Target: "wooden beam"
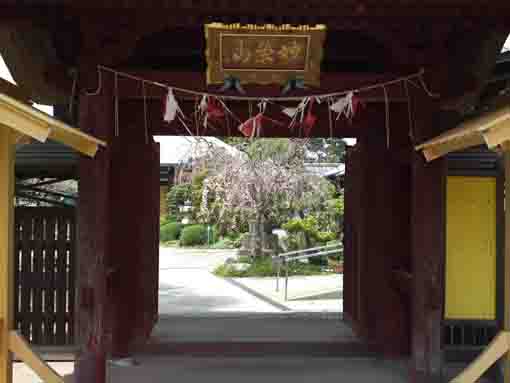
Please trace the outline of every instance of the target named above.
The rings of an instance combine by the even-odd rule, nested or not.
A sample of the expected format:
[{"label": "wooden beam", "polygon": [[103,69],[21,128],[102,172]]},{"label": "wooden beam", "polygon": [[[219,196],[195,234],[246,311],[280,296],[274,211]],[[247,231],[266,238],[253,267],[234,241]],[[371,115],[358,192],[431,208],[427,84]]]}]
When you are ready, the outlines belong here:
[{"label": "wooden beam", "polygon": [[14,325],[14,254],[13,243],[14,235],[13,231],[14,223],[14,160],[15,156],[14,147],[14,137],[13,132],[9,129],[0,129],[0,383],[8,383],[12,382],[12,359],[9,349],[9,334]]},{"label": "wooden beam", "polygon": [[28,136],[44,143],[49,138],[50,138],[69,146],[86,155],[93,157],[96,153],[99,145],[106,146],[105,142],[88,135],[57,120],[48,115],[18,101],[4,94],[0,94],[0,127],[6,127],[14,131],[19,134]]},{"label": "wooden beam", "polygon": [[[202,22],[220,17],[238,20],[239,18],[246,19],[246,15],[257,15],[257,18],[264,17],[274,21],[274,17],[299,18],[305,17],[339,19],[336,15],[342,14],[343,18],[354,19],[350,22],[355,26],[359,19],[365,19],[365,23],[397,22],[398,17],[401,23],[416,25],[416,19],[439,22],[452,19],[470,23],[478,21],[480,17],[487,17],[508,25],[508,20],[505,16],[510,9],[506,3],[497,3],[488,8],[476,3],[461,3],[454,1],[446,1],[438,3],[426,3],[415,1],[387,4],[371,0],[364,3],[362,7],[355,3],[342,2],[324,5],[315,1],[304,2],[305,7],[297,7],[293,1],[273,1],[265,0],[257,3],[243,2],[232,4],[211,2],[210,0],[201,0],[194,2],[184,2],[176,3],[169,0],[156,0],[146,5],[140,5],[126,1],[109,1],[94,0],[84,3],[73,3],[67,7],[64,12],[58,14],[88,18],[117,17],[123,19],[134,15],[148,19],[166,17],[179,25],[188,24],[198,16],[202,17]],[[42,15],[51,20],[55,18],[54,3],[50,0],[42,0],[21,5],[7,5],[0,18],[11,21],[13,19],[31,19]]]},{"label": "wooden beam", "polygon": [[[509,350],[510,333],[507,331],[502,331],[496,336],[482,353],[460,374],[449,383],[474,383],[499,359]],[[506,368],[507,363],[505,360],[505,383],[507,383]]]},{"label": "wooden beam", "polygon": [[489,148],[493,148],[504,143],[510,141],[510,117],[487,130],[483,133],[483,137],[486,143]]},{"label": "wooden beam", "polygon": [[455,128],[420,144],[415,147],[416,150],[422,150],[427,160],[431,161],[436,158],[443,156],[451,152],[478,145],[485,143],[491,148],[495,147],[510,139],[510,107],[502,107],[496,111],[467,121]]},{"label": "wooden beam", "polygon": [[483,139],[481,134],[476,133],[471,135],[463,137],[447,142],[433,146],[428,147],[423,149],[423,153],[427,162],[429,162],[433,160],[444,156],[449,153],[462,150],[471,147],[477,146],[483,144]]},{"label": "wooden beam", "polygon": [[[0,127],[8,128],[22,134],[33,138],[40,142],[45,142],[50,134],[50,125],[46,123],[42,123],[29,114],[16,112],[13,108],[6,104],[0,103],[0,114],[1,118],[0,123]],[[2,96],[0,93],[0,99]]]},{"label": "wooden beam", "polygon": [[[504,267],[504,318],[503,327],[504,331],[510,331],[510,207],[510,148],[507,142],[504,148],[505,184],[505,238],[504,242],[505,244]],[[504,372],[504,383],[510,383],[510,353],[508,353],[503,362]]]},{"label": "wooden beam", "polygon": [[11,352],[12,352],[37,374],[45,383],[64,383],[64,379],[50,366],[39,357],[31,348],[24,338],[15,331],[10,331],[9,336],[9,347]]}]

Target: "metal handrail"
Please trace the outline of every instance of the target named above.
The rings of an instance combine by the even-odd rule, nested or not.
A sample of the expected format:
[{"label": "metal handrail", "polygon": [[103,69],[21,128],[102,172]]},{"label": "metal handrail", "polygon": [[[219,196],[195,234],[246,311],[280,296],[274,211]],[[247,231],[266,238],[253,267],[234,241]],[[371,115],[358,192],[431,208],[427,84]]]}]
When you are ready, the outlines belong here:
[{"label": "metal handrail", "polygon": [[290,255],[309,252],[333,247],[338,247],[343,245],[340,244],[331,244],[333,245],[328,245],[317,247],[299,250],[282,253],[276,256],[277,257],[287,257]]},{"label": "metal handrail", "polygon": [[[289,252],[283,253],[272,258],[278,261],[277,269],[276,286],[276,291],[279,292],[279,282],[281,271],[281,267],[283,263],[285,266],[285,301],[289,300],[288,299],[288,289],[289,267],[289,263],[293,261],[310,258],[312,257],[321,256],[338,253],[343,248],[342,244],[337,244],[333,245],[329,245],[312,248]],[[289,255],[312,252],[312,251],[316,251],[311,254],[306,254],[290,257]],[[324,250],[332,248],[334,250]],[[318,251],[323,250],[325,251]]]}]

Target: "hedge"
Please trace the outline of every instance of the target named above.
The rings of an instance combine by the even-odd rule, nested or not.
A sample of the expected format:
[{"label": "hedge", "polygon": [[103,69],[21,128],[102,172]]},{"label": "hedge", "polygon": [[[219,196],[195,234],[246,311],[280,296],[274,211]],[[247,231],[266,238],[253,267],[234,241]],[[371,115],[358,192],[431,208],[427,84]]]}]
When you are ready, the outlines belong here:
[{"label": "hedge", "polygon": [[160,227],[160,242],[174,241],[179,239],[181,232],[183,229],[183,225],[177,222],[170,222],[165,224]]},{"label": "hedge", "polygon": [[207,227],[203,225],[191,225],[184,228],[181,233],[180,240],[180,246],[186,246],[203,245],[207,243]]}]

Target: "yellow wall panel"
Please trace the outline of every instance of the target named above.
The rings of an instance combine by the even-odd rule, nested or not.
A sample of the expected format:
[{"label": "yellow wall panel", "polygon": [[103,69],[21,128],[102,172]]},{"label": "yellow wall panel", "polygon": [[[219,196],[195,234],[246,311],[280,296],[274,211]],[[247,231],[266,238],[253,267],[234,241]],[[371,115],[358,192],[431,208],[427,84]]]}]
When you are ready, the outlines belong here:
[{"label": "yellow wall panel", "polygon": [[447,193],[446,240],[447,246],[445,290],[445,318],[450,319],[495,319],[496,315],[496,179],[488,177],[471,177],[449,176],[447,184]]}]

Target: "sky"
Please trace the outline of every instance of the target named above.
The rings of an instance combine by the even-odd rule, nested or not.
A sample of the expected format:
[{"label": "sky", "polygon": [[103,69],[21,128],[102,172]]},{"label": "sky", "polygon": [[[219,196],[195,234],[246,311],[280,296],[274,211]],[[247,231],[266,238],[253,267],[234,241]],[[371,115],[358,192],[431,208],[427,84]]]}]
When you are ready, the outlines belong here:
[{"label": "sky", "polygon": [[[16,84],[1,55],[0,56],[0,78],[2,78],[14,84]],[[50,115],[53,115],[53,106],[34,104],[34,107]]]},{"label": "sky", "polygon": [[503,52],[508,51],[510,51],[510,34],[506,41],[503,48]]}]

